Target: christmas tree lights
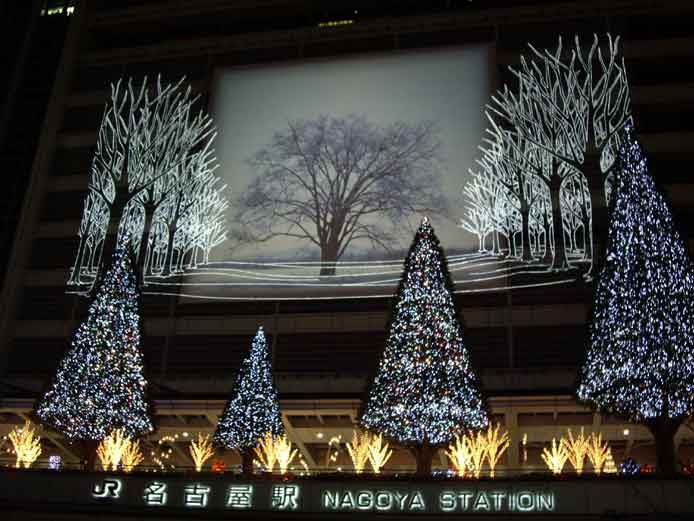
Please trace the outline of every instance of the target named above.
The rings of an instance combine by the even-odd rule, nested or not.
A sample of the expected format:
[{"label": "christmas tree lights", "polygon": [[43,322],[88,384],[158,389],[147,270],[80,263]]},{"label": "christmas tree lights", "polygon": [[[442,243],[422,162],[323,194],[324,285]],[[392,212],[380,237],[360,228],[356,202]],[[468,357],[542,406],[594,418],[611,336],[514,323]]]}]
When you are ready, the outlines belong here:
[{"label": "christmas tree lights", "polygon": [[145,395],[147,384],[143,374],[143,357],[140,347],[140,337],[137,286],[129,253],[120,247],[114,254],[112,265],[104,277],[89,308],[87,318],[76,331],[70,348],[60,364],[53,382],[39,403],[36,412],[43,422],[60,431],[70,440],[102,440],[116,429],[122,429],[130,438],[153,430]]},{"label": "christmas tree lights", "polygon": [[398,443],[415,447],[418,451],[418,471],[428,473],[431,463],[432,446],[446,445],[462,430],[482,428],[488,423],[486,407],[467,353],[452,296],[452,285],[445,258],[432,226],[425,217],[418,230],[405,262],[404,272],[397,293],[398,297],[391,318],[389,336],[361,418],[361,424],[366,429],[379,433]]},{"label": "christmas tree lights", "polygon": [[590,403],[600,410],[616,414],[648,426],[655,437],[659,472],[672,473],[675,469],[674,436],[682,421],[694,411],[694,268],[674,224],[668,205],[649,174],[645,154],[633,135],[633,129],[628,125],[618,157],[616,183],[614,188],[606,260],[597,287],[590,334],[590,346],[581,373],[577,393],[579,398]]},{"label": "christmas tree lights", "polygon": [[252,472],[253,450],[258,444],[258,440],[270,433],[276,436],[282,435],[284,431],[280,413],[277,390],[274,384],[267,342],[261,326],[253,339],[249,354],[244,360],[239,371],[230,399],[216,429],[214,440],[227,448],[238,450],[242,453],[244,472]]}]

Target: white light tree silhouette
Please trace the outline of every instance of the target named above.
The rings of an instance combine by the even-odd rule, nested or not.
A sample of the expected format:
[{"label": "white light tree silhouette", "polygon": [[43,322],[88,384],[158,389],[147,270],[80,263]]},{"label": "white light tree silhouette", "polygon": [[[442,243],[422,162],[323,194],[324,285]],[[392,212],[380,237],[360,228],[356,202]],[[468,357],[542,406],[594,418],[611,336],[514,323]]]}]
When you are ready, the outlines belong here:
[{"label": "white light tree silhouette", "polygon": [[[189,204],[197,197],[210,197],[202,185],[215,186],[222,200],[225,187],[218,184],[214,172],[217,167],[213,143],[216,135],[213,119],[203,110],[196,110],[199,100],[190,87],[184,88],[184,77],[175,83],[164,84],[159,76],[152,84],[145,78],[137,85],[132,78],[111,85],[111,95],[103,114],[91,167],[89,188],[79,232],[80,243],[69,281],[73,285],[92,283],[99,270],[102,258],[109,258],[119,241],[128,240],[137,257],[138,280],[141,285],[152,268],[152,259],[163,257],[161,274],[170,274],[175,236]],[[218,219],[197,219],[198,226],[219,227]],[[161,235],[168,236],[164,243]]]},{"label": "white light tree silhouette", "polygon": [[[555,51],[539,50],[530,45],[531,58],[521,57],[520,67],[510,69],[519,83],[515,89],[505,86],[494,95],[486,110],[491,126],[482,156],[502,155],[489,164],[501,175],[508,171],[497,165],[510,165],[543,180],[549,190],[553,251],[552,270],[569,269],[569,261],[566,254],[565,219],[562,213],[562,184],[577,172],[584,177],[589,197],[587,202],[582,190],[573,192],[581,198],[583,207],[581,221],[584,236],[588,235],[584,249],[586,258],[594,265],[600,253],[595,247],[602,242],[602,234],[593,229],[596,222],[602,221],[606,210],[606,180],[614,165],[615,151],[619,145],[619,133],[625,122],[631,119],[629,88],[624,61],[619,52],[619,37],[613,39],[608,33],[606,49],[600,48],[598,36],[594,36],[592,44],[588,49],[583,49],[577,36],[573,47],[565,54],[561,39]],[[518,183],[508,189],[516,196],[521,217],[521,227],[526,228],[525,212],[532,211],[519,195]],[[529,233],[522,230],[523,256],[527,261]]]},{"label": "white light tree silhouette", "polygon": [[410,216],[419,212],[440,213],[444,207],[438,181],[438,144],[432,124],[427,123],[413,124],[399,122],[383,127],[372,124],[363,116],[354,115],[346,117],[319,116],[315,119],[290,122],[287,127],[275,133],[270,143],[256,153],[251,162],[260,172],[240,199],[236,219],[244,228],[245,241],[263,242],[280,236],[303,240],[320,248],[321,275],[334,275],[337,262],[352,243],[362,240],[389,251],[395,242],[394,231]]}]

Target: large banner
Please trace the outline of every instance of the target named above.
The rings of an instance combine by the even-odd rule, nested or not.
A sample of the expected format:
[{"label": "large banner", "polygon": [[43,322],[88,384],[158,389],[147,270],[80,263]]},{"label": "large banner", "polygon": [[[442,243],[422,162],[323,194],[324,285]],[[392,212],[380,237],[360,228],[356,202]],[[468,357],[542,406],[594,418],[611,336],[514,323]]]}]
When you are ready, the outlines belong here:
[{"label": "large banner", "polygon": [[518,84],[492,93],[494,50],[486,45],[218,69],[206,111],[185,83],[122,81],[114,84],[98,136],[76,258],[69,278],[69,291],[88,291],[117,244],[129,243],[137,257],[138,276],[146,292],[197,298],[238,299],[305,299],[386,296],[394,294],[414,232],[425,216],[430,220],[446,254],[456,293],[568,283],[592,278],[594,251],[593,216],[606,205],[621,128],[631,116],[628,83],[617,40],[608,37],[604,51],[597,38],[588,49],[577,40],[570,59],[560,44],[556,52],[532,49],[513,72]]},{"label": "large banner", "polygon": [[224,260],[210,266],[229,295],[252,296],[260,294],[294,298],[311,296],[391,295],[401,273],[403,260],[421,219],[428,215],[447,253],[454,280],[461,282],[477,279],[471,266],[480,258],[477,239],[461,228],[462,188],[477,155],[477,147],[485,126],[483,108],[490,94],[490,60],[488,47],[469,48],[223,70],[219,71],[214,91],[213,111],[219,131],[217,147],[221,166],[219,174],[232,191],[232,203],[228,209],[229,239],[222,246]]}]

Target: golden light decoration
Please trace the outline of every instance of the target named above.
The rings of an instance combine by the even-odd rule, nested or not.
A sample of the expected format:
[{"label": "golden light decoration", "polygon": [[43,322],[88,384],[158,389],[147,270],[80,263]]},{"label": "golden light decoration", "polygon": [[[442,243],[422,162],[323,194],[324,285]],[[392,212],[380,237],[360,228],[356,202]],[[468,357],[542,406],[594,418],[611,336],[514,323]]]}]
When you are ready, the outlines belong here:
[{"label": "golden light decoration", "polygon": [[360,432],[355,430],[353,433],[352,441],[346,444],[349,455],[352,461],[355,473],[359,474],[362,473],[369,459],[369,448],[371,441],[371,435],[367,432]]},{"label": "golden light decoration", "polygon": [[487,448],[485,436],[483,435],[481,431],[477,431],[474,435],[472,434],[468,436],[468,444],[470,452],[469,467],[474,477],[479,478],[481,474],[483,463],[487,456]]},{"label": "golden light decoration", "polygon": [[568,453],[561,439],[558,443],[556,438],[552,438],[551,449],[544,448],[541,455],[545,463],[551,472],[556,475],[561,474],[564,466],[568,457]]},{"label": "golden light decoration", "polygon": [[30,422],[27,420],[22,428],[15,428],[9,434],[9,438],[13,446],[16,457],[15,468],[23,467],[28,469],[38,458],[42,451],[39,435]]},{"label": "golden light decoration", "polygon": [[290,464],[298,452],[298,449],[292,449],[292,444],[286,435],[275,437],[275,446],[277,461],[279,465],[281,474],[286,474]]},{"label": "golden light decoration", "polygon": [[601,474],[602,470],[608,459],[608,456],[611,456],[611,452],[607,441],[602,441],[602,433],[592,433],[589,439],[588,446],[588,450],[587,454],[596,474]]},{"label": "golden light decoration", "polygon": [[483,440],[486,446],[486,456],[490,469],[490,477],[495,477],[495,468],[499,460],[510,444],[508,432],[500,433],[500,425],[498,424],[493,428],[490,424],[484,436]]},{"label": "golden light decoration", "polygon": [[121,461],[123,471],[127,473],[131,471],[145,459],[141,451],[140,445],[140,441],[138,440],[127,439],[125,448],[123,449]]},{"label": "golden light decoration", "polygon": [[608,446],[608,450],[605,462],[603,468],[603,472],[606,474],[617,474],[618,470],[613,457],[611,449]]},{"label": "golden light decoration", "polygon": [[201,472],[204,463],[213,456],[214,452],[211,438],[209,434],[204,435],[198,433],[197,439],[190,442],[189,451],[195,465],[196,472]]},{"label": "golden light decoration", "polygon": [[584,465],[584,462],[589,450],[589,443],[587,438],[585,437],[583,428],[582,427],[580,433],[575,439],[571,430],[572,429],[568,429],[568,437],[561,440],[567,452],[568,459],[578,475],[582,474]]},{"label": "golden light decoration", "polygon": [[123,454],[130,442],[122,429],[117,429],[113,431],[100,442],[97,448],[97,455],[104,471],[112,470],[116,471],[122,459]]},{"label": "golden light decoration", "polygon": [[368,457],[375,474],[379,474],[381,468],[383,468],[392,455],[393,451],[389,447],[389,443],[384,443],[382,434],[370,436],[368,451]]},{"label": "golden light decoration", "polygon": [[254,448],[254,451],[257,457],[256,462],[268,472],[272,472],[277,460],[277,447],[275,438],[271,432],[268,432],[264,437],[258,440],[258,447]]},{"label": "golden light decoration", "polygon": [[471,456],[470,451],[469,440],[467,436],[463,435],[456,435],[454,443],[451,444],[445,452],[448,457],[451,461],[459,477],[463,477],[467,474],[469,469]]}]

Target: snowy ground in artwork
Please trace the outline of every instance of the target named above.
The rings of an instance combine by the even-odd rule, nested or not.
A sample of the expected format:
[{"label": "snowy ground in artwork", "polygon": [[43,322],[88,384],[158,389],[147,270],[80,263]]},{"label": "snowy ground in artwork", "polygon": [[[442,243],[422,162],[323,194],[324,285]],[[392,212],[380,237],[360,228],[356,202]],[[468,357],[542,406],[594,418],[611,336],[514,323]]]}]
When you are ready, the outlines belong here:
[{"label": "snowy ground in artwork", "polygon": [[[403,260],[389,261],[349,261],[337,263],[336,275],[319,277],[320,263],[311,261],[293,262],[237,262],[231,261],[217,262],[187,270],[182,276],[165,278],[155,276],[148,278],[145,294],[166,294],[192,298],[245,300],[250,299],[280,300],[285,299],[317,299],[391,296],[395,291],[403,269]],[[448,256],[449,270],[458,293],[497,291],[514,288],[574,283],[579,275],[578,267],[568,271],[552,272],[547,265],[538,261],[527,263],[514,258],[508,258],[487,253],[468,253]],[[575,264],[579,264],[579,259],[571,259]]]}]

